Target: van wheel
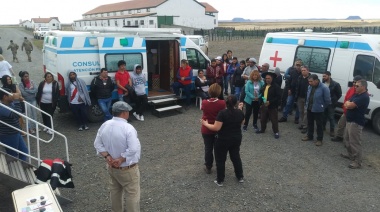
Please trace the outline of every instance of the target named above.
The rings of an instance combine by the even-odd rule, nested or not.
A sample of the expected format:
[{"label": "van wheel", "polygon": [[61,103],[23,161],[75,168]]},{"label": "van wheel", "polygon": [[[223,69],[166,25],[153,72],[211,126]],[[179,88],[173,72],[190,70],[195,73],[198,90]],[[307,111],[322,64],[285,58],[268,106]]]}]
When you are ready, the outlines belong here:
[{"label": "van wheel", "polygon": [[373,116],[372,123],[373,128],[377,134],[380,134],[380,112],[378,112]]},{"label": "van wheel", "polygon": [[92,104],[89,108],[88,106],[88,110],[87,112],[88,116],[88,120],[91,122],[98,122],[103,121],[104,117],[104,113],[103,112],[98,104]]}]

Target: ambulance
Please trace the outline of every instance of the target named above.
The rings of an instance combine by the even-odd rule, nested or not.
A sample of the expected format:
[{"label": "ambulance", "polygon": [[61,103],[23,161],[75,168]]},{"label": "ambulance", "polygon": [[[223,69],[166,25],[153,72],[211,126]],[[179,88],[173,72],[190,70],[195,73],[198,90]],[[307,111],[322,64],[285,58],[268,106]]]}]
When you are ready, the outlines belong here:
[{"label": "ambulance", "polygon": [[353,76],[360,75],[368,81],[368,91],[370,95],[370,103],[365,115],[367,120],[371,120],[375,131],[380,135],[380,39],[380,35],[348,33],[343,32],[321,33],[316,33],[311,30],[305,30],[305,32],[292,32],[270,33],[266,35],[261,51],[259,64],[269,63],[271,70],[278,66],[283,74],[287,69],[293,65],[296,59],[301,59],[304,65],[308,66],[311,73],[318,75],[320,80],[322,80],[322,76],[325,71],[331,72],[331,77],[341,85],[343,95],[339,100],[338,111],[342,112],[341,108],[346,92],[352,85]]},{"label": "ambulance", "polygon": [[[51,72],[59,83],[61,96],[59,105],[62,112],[68,109],[68,104],[65,92],[65,86],[68,80],[68,72],[73,71],[77,73],[77,76],[85,81],[89,90],[91,81],[99,74],[101,68],[107,68],[110,78],[114,79],[114,76],[118,69],[117,64],[119,60],[125,60],[127,65],[126,68],[131,73],[135,64],[140,64],[143,68],[142,73],[147,76],[146,91],[149,100],[173,96],[171,89],[171,85],[175,80],[176,75],[182,59],[187,59],[190,65],[193,69],[193,81],[199,69],[205,70],[210,63],[209,59],[199,46],[182,34],[180,29],[148,28],[128,28],[106,27],[87,27],[82,31],[49,31],[45,37],[43,47],[43,62],[44,72]],[[93,105],[88,112],[89,120],[94,122],[102,120],[103,115],[96,101],[92,101]],[[114,99],[117,99],[116,88],[113,94]]]}]

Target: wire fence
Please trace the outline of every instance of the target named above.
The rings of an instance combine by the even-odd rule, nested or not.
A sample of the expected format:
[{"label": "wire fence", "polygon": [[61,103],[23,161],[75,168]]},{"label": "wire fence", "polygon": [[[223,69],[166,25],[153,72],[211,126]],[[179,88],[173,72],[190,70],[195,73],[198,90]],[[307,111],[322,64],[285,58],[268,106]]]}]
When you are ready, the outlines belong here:
[{"label": "wire fence", "polygon": [[267,33],[272,32],[303,32],[307,29],[311,29],[315,32],[329,33],[332,32],[348,32],[362,34],[380,34],[380,26],[375,26],[373,27],[320,27],[306,28],[302,27],[296,28],[289,28],[269,29],[265,29],[237,30],[235,28],[219,27],[209,30],[194,30],[194,35],[198,35],[207,36],[210,41],[230,40],[249,39],[263,37],[265,37]]}]

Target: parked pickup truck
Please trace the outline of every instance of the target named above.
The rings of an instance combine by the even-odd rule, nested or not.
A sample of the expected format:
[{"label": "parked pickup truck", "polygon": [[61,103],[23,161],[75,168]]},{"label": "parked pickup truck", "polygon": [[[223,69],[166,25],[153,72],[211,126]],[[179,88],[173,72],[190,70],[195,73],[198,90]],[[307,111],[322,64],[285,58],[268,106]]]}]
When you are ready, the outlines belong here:
[{"label": "parked pickup truck", "polygon": [[47,27],[38,27],[38,29],[37,27],[33,33],[35,39],[43,39],[45,35],[50,29]]},{"label": "parked pickup truck", "polygon": [[186,35],[186,37],[187,37],[191,40],[197,45],[198,45],[205,54],[208,55],[208,43],[204,37],[200,35]]}]

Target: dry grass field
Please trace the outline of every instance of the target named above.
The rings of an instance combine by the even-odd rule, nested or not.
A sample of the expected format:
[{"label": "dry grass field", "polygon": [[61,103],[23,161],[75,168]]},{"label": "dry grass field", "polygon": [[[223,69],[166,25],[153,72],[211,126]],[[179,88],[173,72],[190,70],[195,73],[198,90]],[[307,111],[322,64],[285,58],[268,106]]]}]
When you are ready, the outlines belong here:
[{"label": "dry grass field", "polygon": [[283,20],[268,22],[219,22],[219,27],[233,27],[237,30],[260,29],[274,29],[300,27],[308,28],[319,27],[351,27],[380,26],[380,19],[378,20],[291,20],[287,21]]}]

